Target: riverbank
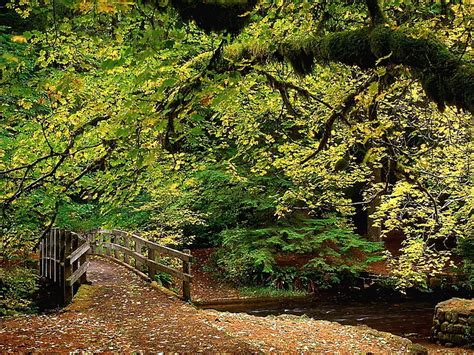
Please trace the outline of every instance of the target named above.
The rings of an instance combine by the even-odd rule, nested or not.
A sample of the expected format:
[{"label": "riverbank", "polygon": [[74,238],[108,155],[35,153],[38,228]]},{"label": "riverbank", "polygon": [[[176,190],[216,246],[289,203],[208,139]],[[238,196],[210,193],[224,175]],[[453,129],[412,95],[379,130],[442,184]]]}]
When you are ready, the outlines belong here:
[{"label": "riverbank", "polygon": [[[388,288],[381,288],[374,284],[366,289],[355,289],[351,292],[339,293],[335,291],[321,291],[315,294],[305,294],[295,295],[290,292],[271,297],[260,291],[261,296],[256,296],[223,281],[213,275],[210,260],[211,249],[192,250],[197,262],[193,270],[195,281],[193,285],[193,294],[194,304],[201,308],[227,312],[236,313],[235,317],[240,317],[239,313],[245,313],[263,318],[267,316],[274,317],[280,315],[292,317],[303,315],[302,319],[311,319],[338,322],[344,325],[365,326],[407,338],[417,344],[421,344],[434,352],[447,353],[467,353],[467,350],[459,348],[449,348],[435,344],[431,340],[431,331],[434,308],[438,302],[448,299],[458,294],[445,291],[434,293],[411,292],[407,295],[403,295]],[[383,269],[380,264],[377,269]]]}]

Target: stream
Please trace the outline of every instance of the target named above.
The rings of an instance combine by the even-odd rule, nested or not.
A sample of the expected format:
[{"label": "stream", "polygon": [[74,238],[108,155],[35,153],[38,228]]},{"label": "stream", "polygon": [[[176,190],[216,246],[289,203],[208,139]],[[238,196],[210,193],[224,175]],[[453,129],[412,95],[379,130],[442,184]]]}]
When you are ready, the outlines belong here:
[{"label": "stream", "polygon": [[280,309],[256,309],[245,312],[256,316],[277,315],[282,314],[305,315],[315,319],[332,321],[347,325],[366,325],[377,330],[382,331],[389,332],[396,335],[407,337],[412,339],[429,340],[431,329],[434,310],[436,302],[429,302],[409,301],[397,303],[392,303],[377,301],[371,302],[349,301],[339,303],[329,302],[331,303],[319,302],[315,305],[308,305],[300,307]]},{"label": "stream", "polygon": [[405,300],[396,302],[379,300],[334,300],[328,301],[316,300],[299,304],[278,304],[274,305],[264,304],[235,304],[231,306],[211,307],[217,310],[235,312],[242,312],[257,316],[290,314],[300,316],[305,315],[314,319],[331,321],[346,325],[365,325],[378,330],[409,338],[416,342],[429,342],[434,309],[439,300]]}]

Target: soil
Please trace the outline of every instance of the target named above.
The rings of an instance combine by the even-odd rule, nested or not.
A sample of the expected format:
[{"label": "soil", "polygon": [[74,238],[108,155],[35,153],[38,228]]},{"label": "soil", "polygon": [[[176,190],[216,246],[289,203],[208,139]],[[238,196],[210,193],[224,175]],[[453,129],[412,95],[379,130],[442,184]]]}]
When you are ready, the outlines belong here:
[{"label": "soil", "polygon": [[208,248],[206,249],[198,249],[192,250],[192,254],[195,259],[192,268],[193,277],[192,290],[192,294],[193,300],[197,302],[228,299],[239,299],[243,297],[236,287],[217,278],[208,270],[212,267],[210,263],[210,256],[215,249],[213,248]]},{"label": "soil", "polygon": [[310,351],[348,353],[370,352],[375,353],[406,353],[411,345],[409,340],[363,327],[344,326],[326,321],[317,321],[302,317],[287,316],[269,317],[257,317],[244,314],[232,314],[198,309],[152,287],[127,269],[103,259],[93,259],[87,276],[92,285],[82,285],[71,306],[48,314],[19,316],[0,319],[0,352],[69,352],[73,351],[104,352],[132,352],[141,351],[245,353]]}]

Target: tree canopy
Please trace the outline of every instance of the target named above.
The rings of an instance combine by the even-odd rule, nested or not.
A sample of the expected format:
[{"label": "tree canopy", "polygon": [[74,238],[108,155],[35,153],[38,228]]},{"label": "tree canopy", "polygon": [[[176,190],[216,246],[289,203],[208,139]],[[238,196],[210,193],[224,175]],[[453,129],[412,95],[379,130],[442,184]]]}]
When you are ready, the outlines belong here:
[{"label": "tree canopy", "polygon": [[[474,110],[474,65],[472,59],[473,8],[467,2],[406,0],[364,1],[173,0],[167,1],[12,0],[0,2],[0,194],[3,254],[8,255],[35,245],[42,230],[55,225],[83,230],[104,226],[138,229],[167,244],[221,245],[220,265],[237,279],[249,276],[242,269],[265,275],[277,270],[275,255],[281,252],[318,253],[311,267],[335,278],[348,264],[341,255],[357,247],[369,255],[381,247],[366,240],[403,234],[402,256],[389,258],[401,286],[426,286],[426,275],[444,267],[455,245],[472,246],[473,212],[472,160],[473,156],[472,117]],[[330,264],[331,257],[345,262]]]}]

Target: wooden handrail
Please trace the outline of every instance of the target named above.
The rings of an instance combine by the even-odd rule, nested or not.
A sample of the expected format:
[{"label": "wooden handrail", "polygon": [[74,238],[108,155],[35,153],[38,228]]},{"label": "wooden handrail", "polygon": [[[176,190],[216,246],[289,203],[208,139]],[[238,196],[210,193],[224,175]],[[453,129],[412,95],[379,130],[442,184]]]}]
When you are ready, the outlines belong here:
[{"label": "wooden handrail", "polygon": [[91,262],[87,261],[79,267],[70,277],[66,279],[67,283],[71,286],[73,286],[74,283],[81,278],[87,270]]},{"label": "wooden handrail", "polygon": [[162,254],[178,258],[184,261],[192,261],[192,255],[164,246],[158,244],[154,242],[148,240],[136,234],[114,229],[115,230],[101,230],[97,231],[97,233],[110,235],[114,235],[122,237],[127,237],[131,239],[137,240],[149,247],[157,251]]},{"label": "wooden handrail", "polygon": [[71,263],[73,263],[90,250],[90,243],[87,241],[78,248],[71,253],[68,257],[69,258]]},{"label": "wooden handrail", "polygon": [[121,245],[112,243],[103,243],[104,246],[113,250],[117,249],[124,253],[128,254],[130,256],[138,259],[149,266],[152,265],[158,270],[163,272],[168,273],[184,281],[185,280],[190,282],[192,278],[192,275],[177,270],[170,267],[149,259],[141,254],[135,251],[129,249]]},{"label": "wooden handrail", "polygon": [[[183,298],[189,302],[191,299],[191,289],[190,285],[192,281],[191,268],[191,262],[193,258],[190,252],[184,252],[160,245],[135,234],[119,230],[96,230],[94,239],[93,248],[95,253],[105,256],[121,264],[125,264],[136,271],[140,275],[145,275],[147,279],[153,280],[157,271],[165,272],[183,281]],[[183,264],[182,270],[178,270],[172,267],[160,263],[155,260],[156,253],[181,260]],[[142,248],[147,248],[146,255],[142,255]],[[148,275],[143,273],[143,267],[145,265]],[[121,239],[123,244],[118,244]],[[130,245],[131,240],[134,244]]]}]

